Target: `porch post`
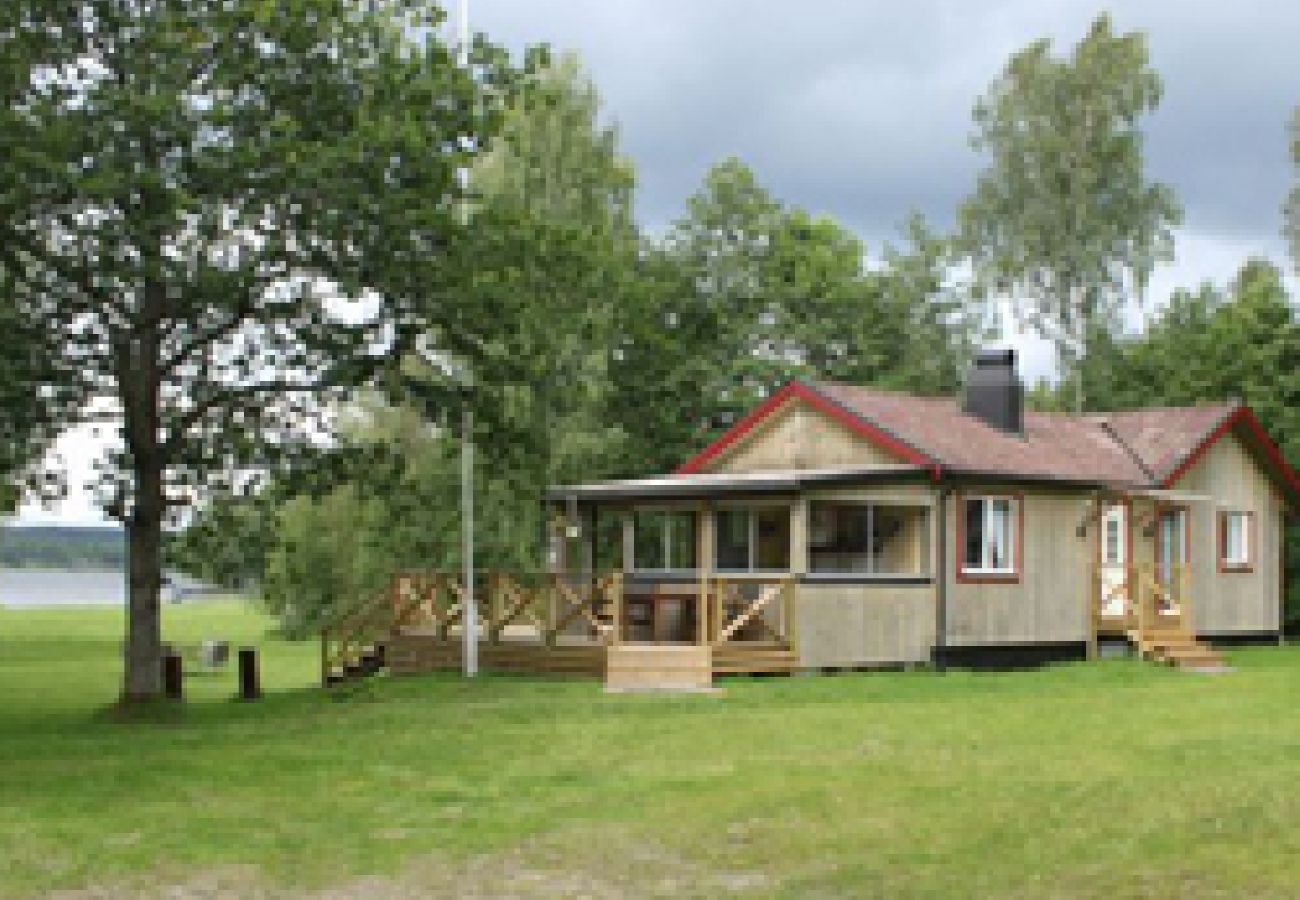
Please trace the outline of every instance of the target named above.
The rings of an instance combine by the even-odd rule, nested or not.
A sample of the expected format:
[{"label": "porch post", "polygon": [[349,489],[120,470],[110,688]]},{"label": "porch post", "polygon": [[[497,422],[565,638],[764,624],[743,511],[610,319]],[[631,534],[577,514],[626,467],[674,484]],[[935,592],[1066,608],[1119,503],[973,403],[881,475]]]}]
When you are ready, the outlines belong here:
[{"label": "porch post", "polygon": [[712,502],[706,499],[697,505],[697,581],[696,614],[697,618],[696,639],[698,644],[703,645],[707,643],[708,605],[708,584],[715,565],[714,555],[716,522]]}]

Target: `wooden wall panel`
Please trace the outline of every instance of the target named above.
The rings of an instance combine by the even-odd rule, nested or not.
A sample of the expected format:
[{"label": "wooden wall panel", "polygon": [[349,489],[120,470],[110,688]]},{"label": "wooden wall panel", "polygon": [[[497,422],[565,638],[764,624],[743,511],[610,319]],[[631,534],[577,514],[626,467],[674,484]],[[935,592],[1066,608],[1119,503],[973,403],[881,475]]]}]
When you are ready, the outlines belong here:
[{"label": "wooden wall panel", "polygon": [[[1050,491],[1022,490],[1024,503],[1021,572],[1019,583],[969,583],[956,581],[954,559],[961,553],[956,541],[956,517],[961,513],[955,496],[949,507],[947,526],[950,555],[943,576],[948,581],[948,645],[959,646],[1012,643],[1084,641],[1089,635],[1093,535],[1078,536],[1077,528],[1085,516],[1093,495],[1086,490]],[[1010,491],[1005,485],[964,488],[966,495]]]},{"label": "wooden wall panel", "polygon": [[[1191,615],[1196,632],[1204,634],[1276,631],[1280,627],[1278,601],[1281,575],[1279,565],[1282,503],[1275,487],[1234,435],[1225,435],[1171,487],[1208,496],[1210,500],[1190,503]],[[1254,512],[1252,572],[1218,572],[1218,513],[1222,511]]]},{"label": "wooden wall panel", "polygon": [[929,661],[935,637],[935,590],[933,585],[838,585],[805,583],[798,586],[798,649],[800,666],[814,668],[904,664]]},{"label": "wooden wall panel", "polygon": [[897,459],[825,415],[797,401],[792,401],[771,416],[731,448],[709,463],[706,470],[713,472],[747,472],[821,468],[856,465],[897,464]]}]

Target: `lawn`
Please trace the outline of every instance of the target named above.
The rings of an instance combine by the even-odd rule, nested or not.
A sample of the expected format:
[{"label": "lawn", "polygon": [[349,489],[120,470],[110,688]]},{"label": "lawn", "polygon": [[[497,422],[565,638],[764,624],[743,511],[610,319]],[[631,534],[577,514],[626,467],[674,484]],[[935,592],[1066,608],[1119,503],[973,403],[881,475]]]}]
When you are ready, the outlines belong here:
[{"label": "lawn", "polygon": [[234,672],[188,677],[186,703],[151,722],[121,723],[105,712],[117,690],[121,613],[105,609],[0,610],[0,895],[24,896],[64,890],[75,896],[325,894],[329,896],[843,896],[1296,896],[1300,889],[1300,648],[1260,648],[1230,653],[1234,674],[1193,675],[1124,660],[1003,674],[913,672],[727,681],[722,696],[605,696],[594,681],[488,676],[470,684],[450,675],[372,681],[331,695],[314,689],[316,646],[275,640],[268,620],[234,602],[166,608],[165,636],[180,642],[212,635],[261,647],[267,698],[257,703],[234,702]]}]

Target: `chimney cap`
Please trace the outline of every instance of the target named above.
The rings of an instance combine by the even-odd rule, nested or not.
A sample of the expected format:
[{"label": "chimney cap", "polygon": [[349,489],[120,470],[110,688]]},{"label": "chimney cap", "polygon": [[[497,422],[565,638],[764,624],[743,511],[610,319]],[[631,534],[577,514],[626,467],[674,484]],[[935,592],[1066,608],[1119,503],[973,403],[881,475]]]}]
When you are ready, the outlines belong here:
[{"label": "chimney cap", "polygon": [[980,349],[975,356],[975,365],[982,367],[1014,367],[1016,362],[1016,350],[1011,348],[1003,348],[1001,349]]}]

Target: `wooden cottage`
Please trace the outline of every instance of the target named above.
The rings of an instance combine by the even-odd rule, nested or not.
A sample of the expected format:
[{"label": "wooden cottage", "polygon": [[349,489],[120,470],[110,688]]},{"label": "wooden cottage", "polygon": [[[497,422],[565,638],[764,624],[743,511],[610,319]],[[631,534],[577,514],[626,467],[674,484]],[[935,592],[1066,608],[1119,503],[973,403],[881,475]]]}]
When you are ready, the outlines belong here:
[{"label": "wooden cottage", "polygon": [[[1119,645],[1186,666],[1217,667],[1216,643],[1280,639],[1284,518],[1300,498],[1300,481],[1244,404],[1226,403],[1084,415],[1026,412],[1012,350],[979,355],[961,399],[919,397],[856,386],[795,381],[784,386],[672,474],[661,477],[556,487],[548,497],[557,512],[552,575],[543,590],[498,585],[514,594],[493,601],[487,586],[484,666],[577,669],[605,673],[611,685],[699,684],[715,673],[898,666],[1012,664],[1083,658]],[[423,637],[390,644],[390,660],[413,669],[458,661],[454,615],[435,614]],[[526,644],[543,649],[521,657]]]}]

